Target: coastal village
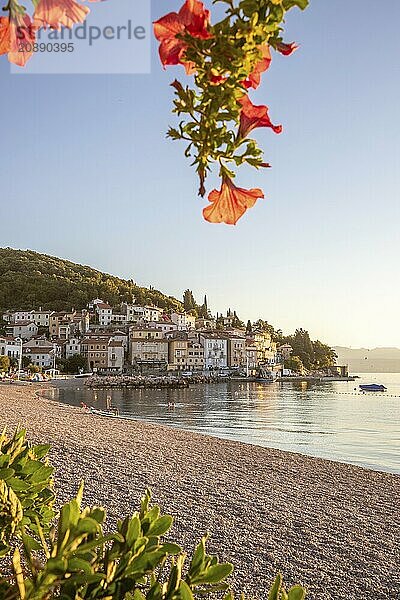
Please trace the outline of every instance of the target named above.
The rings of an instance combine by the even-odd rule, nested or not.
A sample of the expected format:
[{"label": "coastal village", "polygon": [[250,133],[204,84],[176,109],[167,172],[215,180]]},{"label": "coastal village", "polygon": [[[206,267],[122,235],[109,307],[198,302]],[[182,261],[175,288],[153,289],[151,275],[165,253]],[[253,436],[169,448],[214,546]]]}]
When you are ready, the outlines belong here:
[{"label": "coastal village", "polygon": [[[114,308],[99,298],[90,302],[85,309],[59,312],[50,310],[34,309],[3,313],[2,317],[5,324],[5,336],[0,337],[0,356],[8,357],[11,368],[30,370],[32,374],[44,373],[53,374],[65,371],[79,374],[92,373],[100,375],[156,375],[168,373],[191,374],[202,373],[237,374],[243,376],[255,376],[273,379],[292,373],[284,368],[293,351],[289,344],[277,345],[269,332],[256,328],[239,326],[236,314],[229,310],[225,316],[199,318],[187,312],[167,312],[156,306],[143,306],[136,304],[133,298],[131,303],[125,302]],[[338,367],[331,367],[330,375],[343,375]]]},{"label": "coastal village", "polygon": [[276,376],[282,368],[282,352],[290,353],[290,348],[278,348],[267,332],[255,331],[247,337],[245,329],[233,327],[234,315],[229,313],[223,321],[223,330],[216,330],[216,318],[199,318],[184,312],[167,314],[157,306],[141,306],[134,303],[123,303],[116,309],[100,299],[95,299],[82,311],[59,312],[39,309],[4,313],[2,317],[6,324],[4,337],[0,337],[0,354],[18,361],[21,355],[25,364],[34,366],[45,372],[56,368],[60,361],[79,356],[81,360],[80,370],[106,375],[127,373],[136,374],[157,374],[165,372],[221,372],[225,370],[244,370],[252,375],[261,368]]}]

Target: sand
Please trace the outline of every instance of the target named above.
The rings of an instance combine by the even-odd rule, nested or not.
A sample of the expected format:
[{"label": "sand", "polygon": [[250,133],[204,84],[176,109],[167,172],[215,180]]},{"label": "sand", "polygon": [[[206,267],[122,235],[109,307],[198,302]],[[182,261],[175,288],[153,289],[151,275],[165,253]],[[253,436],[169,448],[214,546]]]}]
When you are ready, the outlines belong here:
[{"label": "sand", "polygon": [[81,410],[35,396],[35,388],[14,385],[0,385],[1,424],[14,428],[19,422],[27,427],[31,440],[52,443],[51,459],[57,470],[57,491],[60,502],[74,495],[81,477],[86,481],[85,501],[89,504],[102,504],[107,508],[110,521],[136,511],[142,493],[148,485],[163,511],[175,516],[173,537],[190,552],[203,533],[210,531],[209,550],[234,563],[233,587],[251,597],[263,599],[275,573],[281,571],[289,584],[300,583],[307,587],[309,600],[368,600],[400,599],[400,477],[345,464],[216,438],[136,421],[116,420],[85,414]]}]

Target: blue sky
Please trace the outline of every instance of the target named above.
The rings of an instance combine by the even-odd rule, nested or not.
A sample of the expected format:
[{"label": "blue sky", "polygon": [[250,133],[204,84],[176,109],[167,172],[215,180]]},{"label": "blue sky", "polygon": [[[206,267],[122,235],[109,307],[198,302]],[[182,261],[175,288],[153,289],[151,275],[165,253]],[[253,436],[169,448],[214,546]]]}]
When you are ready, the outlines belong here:
[{"label": "blue sky", "polygon": [[[4,56],[0,62],[2,131],[1,136],[1,192],[0,245],[26,248],[57,255],[153,286],[178,297],[188,286],[200,300],[206,292],[213,311],[235,308],[243,319],[262,317],[289,333],[299,325],[308,329],[312,336],[333,344],[373,346],[400,346],[398,259],[400,255],[399,214],[400,166],[399,71],[400,39],[398,33],[400,6],[399,0],[382,0],[378,5],[371,0],[314,0],[304,13],[294,9],[287,18],[287,41],[297,41],[302,47],[291,57],[274,56],[273,64],[253,100],[268,104],[273,122],[284,124],[284,133],[278,137],[264,129],[256,134],[273,168],[265,172],[246,172],[237,179],[241,186],[263,187],[267,196],[234,227],[211,225],[202,220],[201,210],[207,203],[196,196],[197,182],[179,144],[165,139],[165,130],[175,121],[170,112],[172,91],[167,84],[183,72],[178,68],[162,71],[154,42],[151,75],[11,76]],[[181,6],[179,1],[152,0],[153,19]]]}]

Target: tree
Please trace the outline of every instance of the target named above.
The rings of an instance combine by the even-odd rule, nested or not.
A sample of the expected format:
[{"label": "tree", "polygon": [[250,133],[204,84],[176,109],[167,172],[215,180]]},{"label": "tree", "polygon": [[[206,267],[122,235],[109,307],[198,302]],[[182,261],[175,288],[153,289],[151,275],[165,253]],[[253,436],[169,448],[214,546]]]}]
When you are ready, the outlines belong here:
[{"label": "tree", "polygon": [[30,362],[30,358],[26,357],[28,356],[23,356],[22,358],[21,365],[23,369],[28,368],[31,363]]},{"label": "tree", "polygon": [[336,364],[337,356],[336,352],[332,348],[318,340],[312,342],[314,357],[314,368],[321,368],[330,367]]},{"label": "tree", "polygon": [[195,309],[196,309],[196,302],[195,302],[193,294],[191,290],[188,289],[184,292],[183,297],[183,305],[185,312],[189,312]]},{"label": "tree", "polygon": [[258,319],[254,325],[256,329],[260,330],[261,332],[268,333],[272,336],[274,335],[274,327],[267,322],[267,321],[260,319]]},{"label": "tree", "polygon": [[15,369],[13,368],[18,368],[18,359],[14,357],[10,357],[10,368]]},{"label": "tree", "polygon": [[202,306],[198,308],[198,316],[202,318],[206,319],[210,317],[210,315],[208,307],[207,297],[205,294],[203,304]]},{"label": "tree", "polygon": [[304,370],[304,366],[302,362],[298,356],[291,356],[290,358],[286,359],[284,363],[284,367],[285,369],[289,369],[295,373],[298,373],[303,374]]},{"label": "tree", "polygon": [[33,364],[29,364],[28,367],[28,371],[32,374],[39,373],[41,369],[40,368],[39,366]]},{"label": "tree", "polygon": [[295,333],[290,342],[289,342],[293,349],[293,355],[298,356],[306,369],[308,370],[312,368],[314,364],[314,354],[313,345],[310,338],[308,331],[301,328],[296,329]]},{"label": "tree", "polygon": [[244,323],[240,320],[236,313],[236,311],[234,311],[233,314],[232,326],[236,328],[240,328],[244,327]]},{"label": "tree", "polygon": [[224,319],[222,315],[219,315],[219,317],[217,313],[216,324],[216,329],[219,330],[223,330],[224,328]]},{"label": "tree", "polygon": [[126,281],[98,271],[89,267],[80,265],[64,260],[31,251],[24,251],[5,248],[0,248],[0,311],[29,309],[41,307],[45,310],[53,310],[57,311],[70,310],[72,306],[79,310],[86,308],[88,303],[94,298],[101,298],[112,306],[117,306],[124,302],[131,303],[133,295],[138,305],[154,304],[163,309],[178,312],[182,310],[182,303],[175,298],[163,294],[158,290],[140,287],[130,281]]},{"label": "tree", "polygon": [[8,356],[1,355],[0,358],[0,373],[4,373],[9,371],[10,365],[10,360]]},{"label": "tree", "polygon": [[84,371],[87,367],[87,361],[85,357],[81,354],[76,354],[64,360],[63,369],[66,373],[73,374],[78,374],[82,368]]}]

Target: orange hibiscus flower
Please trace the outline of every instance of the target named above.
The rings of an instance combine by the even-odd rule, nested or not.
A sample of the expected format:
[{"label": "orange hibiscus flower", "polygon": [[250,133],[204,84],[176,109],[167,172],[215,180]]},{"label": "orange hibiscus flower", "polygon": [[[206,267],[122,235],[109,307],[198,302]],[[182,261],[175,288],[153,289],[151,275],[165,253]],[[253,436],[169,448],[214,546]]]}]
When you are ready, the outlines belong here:
[{"label": "orange hibiscus flower", "polygon": [[261,58],[256,64],[252,72],[249,76],[243,83],[243,84],[247,89],[251,88],[256,89],[259,87],[261,80],[261,75],[269,68],[272,59],[269,47],[268,45],[263,45],[259,47],[261,54]]},{"label": "orange hibiscus flower", "polygon": [[[53,29],[59,30],[62,26],[70,28],[77,23],[83,23],[87,15],[90,11],[89,7],[84,6],[75,0],[39,0],[34,13],[34,22],[36,26],[45,28],[49,27]],[[97,0],[89,0],[92,1],[99,1]]]},{"label": "orange hibiscus flower", "polygon": [[297,45],[293,42],[289,44],[288,44],[281,42],[277,44],[276,49],[278,51],[282,54],[286,56],[290,55],[295,51],[298,49],[298,45]]},{"label": "orange hibiscus flower", "polygon": [[208,39],[213,36],[209,31],[210,17],[210,11],[204,8],[204,4],[198,0],[187,0],[178,13],[173,12],[169,13],[154,23],[154,32],[155,36],[160,43],[159,52],[160,58],[163,66],[181,64],[185,66],[187,74],[191,74],[195,72],[193,64],[183,59],[188,46],[184,40],[177,38],[177,35],[189,34],[193,37],[203,39]]},{"label": "orange hibiscus flower", "polygon": [[35,41],[35,30],[30,18],[27,14],[17,12],[11,14],[11,17],[0,17],[0,54],[7,54],[9,61],[19,66],[24,66],[31,57],[33,52],[32,46]]},{"label": "orange hibiscus flower", "polygon": [[10,33],[11,35],[10,26],[10,22],[8,17],[0,17],[0,55],[7,54],[10,49]]},{"label": "orange hibiscus flower", "polygon": [[211,191],[208,198],[212,204],[203,210],[203,215],[206,220],[211,223],[223,223],[235,225],[239,219],[243,216],[247,209],[254,206],[258,198],[265,198],[261,189],[252,189],[248,190],[235,186],[230,178],[225,176],[222,181],[221,191],[215,190]]},{"label": "orange hibiscus flower", "polygon": [[260,127],[268,127],[278,134],[282,132],[282,125],[273,125],[268,114],[268,107],[264,105],[257,106],[252,103],[248,95],[244,95],[239,101],[242,106],[240,118],[240,125],[238,135],[241,138],[246,138],[253,129]]}]

